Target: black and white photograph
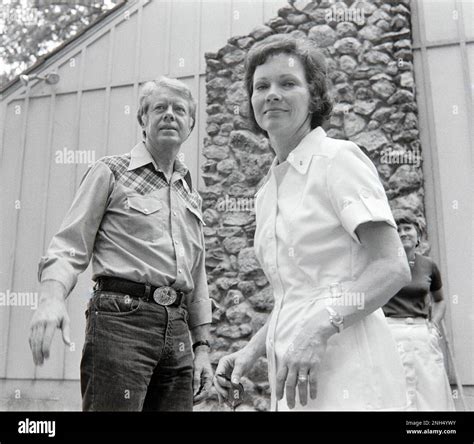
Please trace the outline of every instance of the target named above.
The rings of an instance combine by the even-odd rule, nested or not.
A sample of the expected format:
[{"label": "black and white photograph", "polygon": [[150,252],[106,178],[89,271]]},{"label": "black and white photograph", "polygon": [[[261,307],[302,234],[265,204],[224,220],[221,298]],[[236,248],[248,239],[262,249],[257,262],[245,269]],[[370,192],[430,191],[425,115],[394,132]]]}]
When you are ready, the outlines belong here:
[{"label": "black and white photograph", "polygon": [[395,427],[400,438],[454,439],[466,412],[474,412],[473,171],[474,0],[0,0],[0,412],[14,432],[0,439],[43,437],[67,439],[69,432],[47,414],[67,411],[79,425],[84,412],[110,412],[117,423],[125,412],[146,415],[172,412],[207,422],[219,417],[242,424],[260,415],[268,421],[304,417],[315,425],[327,413],[321,427],[339,427],[336,417],[354,412],[400,418]]}]

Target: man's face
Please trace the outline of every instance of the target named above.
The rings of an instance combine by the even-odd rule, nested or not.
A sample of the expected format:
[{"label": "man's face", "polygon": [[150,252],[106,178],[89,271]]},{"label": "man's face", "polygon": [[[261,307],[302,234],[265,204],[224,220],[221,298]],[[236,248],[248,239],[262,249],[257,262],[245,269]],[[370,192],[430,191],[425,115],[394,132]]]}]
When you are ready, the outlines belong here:
[{"label": "man's face", "polygon": [[191,131],[193,120],[190,115],[190,109],[188,100],[178,92],[164,87],[161,87],[148,97],[148,112],[142,117],[143,127],[146,132],[146,141],[156,146],[171,145],[181,145],[188,137]]}]

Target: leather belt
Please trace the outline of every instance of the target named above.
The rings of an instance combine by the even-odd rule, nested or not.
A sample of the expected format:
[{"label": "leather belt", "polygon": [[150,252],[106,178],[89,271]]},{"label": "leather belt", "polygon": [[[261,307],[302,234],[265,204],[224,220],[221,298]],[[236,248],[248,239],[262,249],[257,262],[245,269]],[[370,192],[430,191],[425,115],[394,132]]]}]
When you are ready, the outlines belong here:
[{"label": "leather belt", "polygon": [[109,277],[98,277],[94,289],[100,291],[106,291],[117,292],[125,294],[135,298],[140,298],[146,301],[152,300],[159,305],[168,306],[179,306],[183,298],[184,294],[181,290],[176,290],[175,288],[167,286],[158,287],[147,284],[139,283],[121,278]]}]

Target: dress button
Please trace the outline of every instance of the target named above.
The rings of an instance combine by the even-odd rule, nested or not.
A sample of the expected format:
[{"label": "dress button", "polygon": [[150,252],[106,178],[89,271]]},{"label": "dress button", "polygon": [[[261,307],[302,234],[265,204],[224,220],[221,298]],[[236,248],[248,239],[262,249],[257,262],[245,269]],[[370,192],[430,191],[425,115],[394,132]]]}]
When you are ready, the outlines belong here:
[{"label": "dress button", "polygon": [[144,211],[147,215],[149,211],[149,210],[145,208]]},{"label": "dress button", "polygon": [[178,273],[181,274],[182,272],[181,268],[180,270],[179,268]]},{"label": "dress button", "polygon": [[363,188],[360,193],[362,197],[367,198],[370,196],[370,193],[368,189],[364,188]]},{"label": "dress button", "polygon": [[177,215],[176,211],[173,211],[173,215],[176,216],[177,216]]}]

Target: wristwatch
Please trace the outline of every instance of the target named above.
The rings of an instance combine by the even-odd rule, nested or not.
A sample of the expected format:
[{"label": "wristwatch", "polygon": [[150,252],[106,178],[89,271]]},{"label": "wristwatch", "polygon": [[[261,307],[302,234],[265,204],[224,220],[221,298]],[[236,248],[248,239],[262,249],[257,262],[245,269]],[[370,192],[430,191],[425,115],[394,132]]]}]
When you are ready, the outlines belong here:
[{"label": "wristwatch", "polygon": [[344,328],[344,319],[342,315],[341,315],[331,307],[327,306],[326,305],[326,309],[329,314],[329,320],[332,325],[338,330],[338,333],[341,333]]},{"label": "wristwatch", "polygon": [[192,346],[193,352],[199,346],[206,345],[209,349],[211,348],[210,344],[208,340],[202,340],[195,342]]}]

